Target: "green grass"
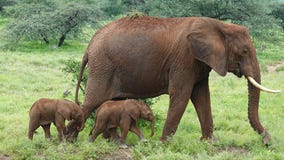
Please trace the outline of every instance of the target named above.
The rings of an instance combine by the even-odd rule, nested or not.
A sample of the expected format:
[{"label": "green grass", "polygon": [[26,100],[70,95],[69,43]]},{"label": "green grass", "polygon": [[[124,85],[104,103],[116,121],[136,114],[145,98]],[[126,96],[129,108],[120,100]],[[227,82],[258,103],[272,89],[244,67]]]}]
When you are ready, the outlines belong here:
[{"label": "green grass", "polygon": [[[211,142],[199,140],[201,133],[197,116],[193,106],[189,104],[176,133],[167,144],[161,144],[159,140],[165,119],[168,106],[168,96],[164,95],[152,106],[154,113],[160,117],[156,124],[156,129],[154,137],[149,138],[150,132],[150,128],[143,128],[144,135],[151,140],[147,143],[140,143],[135,135],[130,133],[126,142],[132,146],[130,150],[132,155],[137,159],[240,159],[284,159],[284,125],[284,106],[283,101],[284,97],[284,93],[275,94],[262,93],[259,112],[261,121],[270,133],[272,141],[270,147],[265,147],[261,142],[261,135],[259,135],[250,127],[247,116],[247,88],[245,79],[239,79],[230,74],[223,78],[212,72],[210,76],[210,84],[212,107],[212,111],[214,119],[214,134],[217,141]],[[58,50],[58,52],[54,51],[46,52],[20,52],[0,51],[0,70],[0,155],[8,155],[13,159],[98,159],[113,152],[118,150],[118,145],[107,142],[100,137],[93,143],[87,143],[90,127],[85,128],[80,134],[77,142],[73,143],[59,144],[55,127],[52,127],[52,141],[45,141],[43,130],[39,128],[32,142],[28,140],[27,136],[28,124],[28,112],[31,104],[40,97],[62,98],[64,91],[69,90],[73,93],[68,97],[73,101],[74,91],[74,87],[71,82],[71,75],[67,75],[61,71],[63,64],[62,62],[72,57],[80,60],[83,54],[84,50],[72,52]],[[263,84],[272,88],[284,89],[284,72],[281,70],[276,73],[262,73]]]},{"label": "green grass", "polygon": [[[88,135],[91,125],[91,120],[83,131],[79,135],[78,142],[59,144],[55,127],[51,127],[52,141],[44,140],[44,134],[42,128],[38,129],[33,141],[29,141],[27,137],[28,125],[28,112],[33,102],[41,97],[62,98],[65,91],[70,89],[71,93],[67,98],[73,100],[75,87],[71,82],[72,76],[62,72],[63,62],[71,58],[75,58],[80,61],[87,45],[72,41],[67,41],[67,45],[61,48],[37,42],[25,42],[12,47],[8,46],[5,51],[0,49],[0,155],[7,155],[12,159],[100,159],[104,157],[112,157],[113,152],[118,152],[118,145],[107,142],[100,137],[93,143],[88,143]],[[210,76],[210,85],[212,109],[214,124],[214,135],[216,140],[212,142],[199,140],[201,133],[198,119],[193,106],[189,103],[176,133],[167,144],[163,144],[159,141],[167,113],[169,99],[167,95],[163,95],[152,107],[154,113],[158,119],[155,125],[155,135],[149,139],[150,131],[149,127],[142,128],[144,134],[150,141],[146,143],[140,143],[134,134],[129,133],[127,143],[131,145],[130,154],[136,159],[164,160],[213,159],[254,159],[258,160],[267,159],[284,159],[284,94],[274,94],[262,93],[261,96],[259,112],[261,121],[264,126],[271,134],[271,143],[269,147],[265,147],[261,142],[262,136],[253,131],[249,124],[247,116],[247,84],[244,78],[240,79],[230,74],[225,77],[220,77],[213,70]],[[262,71],[262,83],[267,87],[284,91],[284,72],[283,67],[272,73],[266,73],[265,64],[274,64],[284,59],[283,32],[278,43],[269,43],[262,41],[255,42]],[[3,19],[0,23],[0,28],[5,21]]]},{"label": "green grass", "polygon": [[282,31],[274,31],[274,36],[269,37],[268,36],[266,40],[256,40],[254,43],[255,46],[257,51],[257,54],[262,70],[265,70],[265,65],[268,64],[276,64],[274,63],[281,61],[279,60],[284,60],[284,51],[283,53],[284,47],[284,32]]}]

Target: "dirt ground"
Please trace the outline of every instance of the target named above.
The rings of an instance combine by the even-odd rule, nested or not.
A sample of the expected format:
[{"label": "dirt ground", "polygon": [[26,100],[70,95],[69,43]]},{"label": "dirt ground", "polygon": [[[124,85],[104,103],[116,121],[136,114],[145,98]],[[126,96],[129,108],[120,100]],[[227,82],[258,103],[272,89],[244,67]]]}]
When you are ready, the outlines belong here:
[{"label": "dirt ground", "polygon": [[284,61],[282,61],[278,63],[273,65],[267,65],[266,67],[268,72],[275,72],[277,68],[282,67],[284,66]]},{"label": "dirt ground", "polygon": [[0,160],[10,160],[12,158],[7,155],[1,155],[0,153]]},{"label": "dirt ground", "polygon": [[114,152],[110,154],[108,154],[99,158],[102,160],[134,160],[133,155],[132,157],[131,150],[129,149],[120,149],[118,150],[117,150]]},{"label": "dirt ground", "polygon": [[[131,150],[129,149],[120,149],[118,150],[117,150],[114,152],[110,154],[107,154],[101,157],[100,159],[103,160],[134,160],[133,155],[132,157]],[[12,158],[10,156],[6,155],[4,155],[0,154],[0,160],[11,160]]]}]

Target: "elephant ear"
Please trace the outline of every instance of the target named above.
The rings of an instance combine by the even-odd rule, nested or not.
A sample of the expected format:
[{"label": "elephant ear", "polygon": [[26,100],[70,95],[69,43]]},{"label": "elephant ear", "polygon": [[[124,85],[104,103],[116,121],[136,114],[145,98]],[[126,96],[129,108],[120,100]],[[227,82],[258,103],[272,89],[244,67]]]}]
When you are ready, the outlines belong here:
[{"label": "elephant ear", "polygon": [[67,106],[63,106],[65,105],[61,106],[58,106],[57,111],[60,115],[64,117],[64,119],[68,120],[69,122],[72,118],[72,113],[71,109]]},{"label": "elephant ear", "polygon": [[214,26],[219,22],[211,23],[204,20],[203,22],[200,22],[192,25],[191,33],[187,36],[190,46],[190,50],[193,55],[199,60],[207,64],[208,65],[221,76],[225,76],[227,72],[228,68],[228,57],[226,53],[225,44],[225,39],[222,32],[218,30],[218,26]]},{"label": "elephant ear", "polygon": [[140,110],[136,105],[130,104],[132,105],[126,105],[125,108],[126,113],[133,119],[136,121],[140,118]]}]

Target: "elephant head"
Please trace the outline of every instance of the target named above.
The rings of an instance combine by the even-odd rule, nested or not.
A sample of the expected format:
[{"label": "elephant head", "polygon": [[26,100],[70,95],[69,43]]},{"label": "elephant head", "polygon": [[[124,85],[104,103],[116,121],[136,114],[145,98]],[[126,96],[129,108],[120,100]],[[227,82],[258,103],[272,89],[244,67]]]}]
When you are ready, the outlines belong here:
[{"label": "elephant head", "polygon": [[72,122],[72,120],[74,124],[75,122],[77,127],[76,130],[80,131],[83,130],[84,126],[84,114],[80,107],[81,106],[75,105],[77,104],[72,104],[72,107],[70,104],[67,108],[67,106],[60,107],[58,110],[58,113],[64,117],[64,119],[65,119]]},{"label": "elephant head", "polygon": [[[72,142],[76,141],[79,131],[82,131],[84,129],[84,125],[85,121],[83,112],[76,112],[78,113],[73,112],[72,116],[72,120],[70,121],[66,127],[65,136],[66,140],[70,142]],[[72,131],[76,131],[74,132],[70,132],[70,130]]]},{"label": "elephant head", "polygon": [[248,104],[248,116],[251,126],[255,130],[260,134],[264,134],[263,142],[266,144],[268,143],[270,137],[267,131],[264,129],[259,120],[258,110],[260,90],[271,92],[280,92],[277,90],[271,90],[264,87],[260,85],[261,81],[260,70],[256,55],[256,50],[250,37],[248,30],[244,27],[238,25],[225,23],[212,19],[202,18],[197,21],[191,26],[190,32],[187,37],[189,42],[191,52],[195,58],[205,63],[218,73],[218,74],[224,77],[228,71],[234,74],[238,77],[245,76],[248,80],[248,93],[249,97]]},{"label": "elephant head", "polygon": [[77,124],[77,129],[78,131],[82,131],[84,128],[84,121],[85,123],[84,118],[84,113],[81,111],[75,111],[75,109],[72,113],[72,117],[73,121],[77,122],[78,126]]},{"label": "elephant head", "polygon": [[[154,116],[152,111],[148,105],[143,102],[139,101],[133,100],[134,105],[128,105],[124,107],[126,107],[126,111],[130,116],[130,117],[136,121],[140,118],[151,122],[151,138],[154,134]],[[133,106],[135,107],[132,107]]]}]

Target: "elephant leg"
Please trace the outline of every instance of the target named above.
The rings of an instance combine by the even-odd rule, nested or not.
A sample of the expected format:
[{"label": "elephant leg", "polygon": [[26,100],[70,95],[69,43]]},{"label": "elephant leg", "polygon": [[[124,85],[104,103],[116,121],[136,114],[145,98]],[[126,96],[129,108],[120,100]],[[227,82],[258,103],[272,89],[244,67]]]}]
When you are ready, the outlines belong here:
[{"label": "elephant leg", "polygon": [[50,135],[50,125],[52,124],[48,124],[40,126],[42,127],[45,133],[45,137],[46,139],[50,139],[51,135],[50,137],[51,133]]},{"label": "elephant leg", "polygon": [[89,141],[90,142],[94,142],[94,141],[97,137],[97,136],[103,132],[103,130],[101,130],[95,129],[94,133],[90,136]]},{"label": "elephant leg", "polygon": [[63,132],[65,128],[64,119],[63,117],[56,117],[55,124],[56,127],[58,132],[58,136],[60,143],[62,143],[64,139],[64,135]]},{"label": "elephant leg", "polygon": [[[91,76],[88,80],[86,88],[85,99],[84,97],[84,102],[82,105],[82,110],[84,113],[85,123],[87,119],[91,114],[94,111],[105,101],[109,99],[111,99],[107,93],[106,92],[107,88],[103,86],[105,86],[102,82],[98,81],[92,80]],[[75,121],[71,121],[67,127],[67,130],[68,132],[66,136],[69,141],[73,141],[76,140],[77,136],[78,136],[79,132],[77,129]],[[98,85],[103,85],[101,86]]]},{"label": "elephant leg", "polygon": [[212,117],[210,99],[210,95],[208,83],[208,76],[207,78],[201,81],[195,85],[192,93],[191,100],[195,108],[196,112],[197,112],[201,127],[202,132],[202,136],[201,139],[203,139],[212,138],[213,130],[213,121]]},{"label": "elephant leg", "polygon": [[111,128],[107,129],[103,132],[102,136],[105,140],[106,139],[114,141],[119,141],[120,136],[119,136],[117,132],[117,128]]},{"label": "elephant leg", "polygon": [[[82,104],[82,109],[84,113],[85,119],[86,120],[94,110],[96,110],[101,104],[107,100],[112,99],[111,93],[107,91],[111,90],[111,86],[109,78],[105,77],[105,79],[95,79],[99,77],[90,73],[87,83],[85,96],[83,106]],[[104,75],[105,75],[106,72],[105,72],[101,74]]]},{"label": "elephant leg", "polygon": [[120,124],[121,132],[120,144],[120,148],[128,148],[126,144],[126,140],[128,132],[130,128],[131,123],[131,119],[130,117],[126,117],[122,120],[121,120]]},{"label": "elephant leg", "polygon": [[111,138],[111,134],[109,130],[105,130],[103,133],[103,135],[102,135],[104,139],[110,139]]},{"label": "elephant leg", "polygon": [[115,128],[110,128],[109,130],[110,136],[112,141],[117,142],[119,142],[120,138],[120,137],[117,131],[117,127],[113,127]]},{"label": "elephant leg", "polygon": [[121,128],[121,133],[120,144],[119,148],[124,149],[128,148],[128,146],[126,144],[126,140],[129,128],[130,127],[125,127]]},{"label": "elephant leg", "polygon": [[100,125],[96,124],[96,126],[95,126],[93,134],[90,136],[89,141],[90,142],[94,142],[94,141],[97,137],[98,135],[106,131],[106,124],[103,124],[106,122],[101,122],[101,124]]},{"label": "elephant leg", "polygon": [[58,136],[60,143],[62,143],[64,139],[63,128],[59,127],[57,127],[58,135]]},{"label": "elephant leg", "polygon": [[[160,139],[162,142],[166,141],[167,137],[173,135],[176,131],[182,116],[185,110],[188,103],[189,99],[190,98],[192,89],[190,79],[186,78],[178,82],[171,82],[169,83],[169,87],[170,103],[167,115],[167,117],[163,130],[162,136]],[[176,75],[173,77],[182,77],[187,74],[178,74],[180,75]],[[182,83],[184,82],[188,82],[186,84]]]},{"label": "elephant leg", "polygon": [[30,120],[29,125],[28,138],[31,140],[33,140],[33,136],[35,132],[35,131],[39,126],[38,120]]},{"label": "elephant leg", "polygon": [[140,141],[146,141],[146,139],[145,139],[143,134],[139,128],[137,127],[136,123],[132,123],[130,129],[129,130],[134,133],[139,137]]}]

